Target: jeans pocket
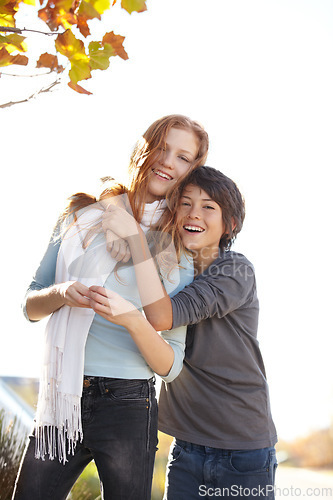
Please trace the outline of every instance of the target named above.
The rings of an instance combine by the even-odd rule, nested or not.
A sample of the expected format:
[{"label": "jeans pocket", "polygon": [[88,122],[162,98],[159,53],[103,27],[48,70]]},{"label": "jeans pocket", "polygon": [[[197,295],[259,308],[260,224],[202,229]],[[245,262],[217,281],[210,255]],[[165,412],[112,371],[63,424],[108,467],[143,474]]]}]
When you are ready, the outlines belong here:
[{"label": "jeans pocket", "polygon": [[175,463],[180,460],[183,455],[185,452],[184,448],[182,448],[176,441],[170,451],[169,462],[171,463]]},{"label": "jeans pocket", "polygon": [[264,449],[250,450],[242,450],[232,451],[230,455],[230,464],[233,470],[242,473],[260,473],[269,472],[271,466],[273,454],[275,453],[274,449],[270,448],[262,448]]},{"label": "jeans pocket", "polygon": [[147,381],[137,380],[125,380],[121,383],[111,384],[106,387],[103,397],[107,399],[111,399],[116,402],[146,402],[150,400],[148,398],[149,394]]}]

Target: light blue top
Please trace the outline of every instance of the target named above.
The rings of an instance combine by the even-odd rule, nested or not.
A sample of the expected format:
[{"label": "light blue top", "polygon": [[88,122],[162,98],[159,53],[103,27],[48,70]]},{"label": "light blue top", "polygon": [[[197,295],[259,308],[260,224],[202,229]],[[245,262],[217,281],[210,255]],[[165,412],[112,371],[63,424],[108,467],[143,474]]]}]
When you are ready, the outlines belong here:
[{"label": "light blue top", "polygon": [[[111,323],[96,313],[88,334],[85,351],[85,362],[84,371],[85,375],[130,379],[147,379],[152,377],[153,373],[141,354],[128,331],[122,326]],[[138,309],[142,308],[138,289],[136,283],[135,272],[132,261],[125,265],[121,265],[117,271],[117,275],[112,272],[108,277],[105,283],[105,288],[113,290],[134,304]],[[51,239],[45,254],[27,291],[26,297],[32,290],[38,290],[52,286],[55,282],[55,274],[58,254],[61,240],[53,235]],[[160,333],[171,346],[174,352],[174,363],[168,375],[162,378],[167,382],[171,382],[180,372],[183,365],[186,331],[186,327],[182,326],[172,330]],[[180,267],[175,268],[163,282],[167,292],[170,296],[174,295],[193,280],[193,265],[183,256],[180,263]],[[98,234],[91,245],[100,244],[105,234]],[[29,321],[26,311],[26,299],[23,305],[24,314]]]}]

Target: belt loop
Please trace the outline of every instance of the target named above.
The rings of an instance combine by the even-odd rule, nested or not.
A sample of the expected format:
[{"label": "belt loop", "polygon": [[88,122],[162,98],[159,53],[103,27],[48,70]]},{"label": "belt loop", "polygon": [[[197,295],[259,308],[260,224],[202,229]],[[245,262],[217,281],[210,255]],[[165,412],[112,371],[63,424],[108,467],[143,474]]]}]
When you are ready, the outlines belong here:
[{"label": "belt loop", "polygon": [[105,380],[104,377],[98,377],[98,383],[99,389],[101,394],[105,394],[104,393],[109,391],[105,389],[105,382],[104,384]]}]

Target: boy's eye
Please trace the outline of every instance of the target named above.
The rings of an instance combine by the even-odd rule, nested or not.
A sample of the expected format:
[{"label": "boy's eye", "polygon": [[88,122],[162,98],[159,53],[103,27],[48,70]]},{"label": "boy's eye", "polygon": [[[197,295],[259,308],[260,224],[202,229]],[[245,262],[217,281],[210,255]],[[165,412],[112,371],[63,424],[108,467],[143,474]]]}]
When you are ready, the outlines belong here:
[{"label": "boy's eye", "polygon": [[215,210],[215,208],[213,206],[207,205],[203,207],[205,208]]}]

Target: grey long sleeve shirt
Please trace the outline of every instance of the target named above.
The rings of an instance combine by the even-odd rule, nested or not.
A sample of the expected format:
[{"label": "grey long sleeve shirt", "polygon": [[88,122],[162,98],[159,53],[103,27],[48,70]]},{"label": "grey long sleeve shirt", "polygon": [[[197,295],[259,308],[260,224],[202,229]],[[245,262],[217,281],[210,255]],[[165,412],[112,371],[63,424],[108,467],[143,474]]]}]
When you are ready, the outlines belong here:
[{"label": "grey long sleeve shirt", "polygon": [[264,366],[257,338],[258,314],[259,310],[253,265],[243,255],[233,252],[225,252],[189,285],[172,298],[173,318],[173,328],[182,325],[188,325],[184,365],[180,375],[170,384],[162,386],[159,405],[159,426],[160,430],[177,438],[201,445],[226,449],[257,449],[274,445],[277,440],[275,427],[271,415],[268,388]]}]

